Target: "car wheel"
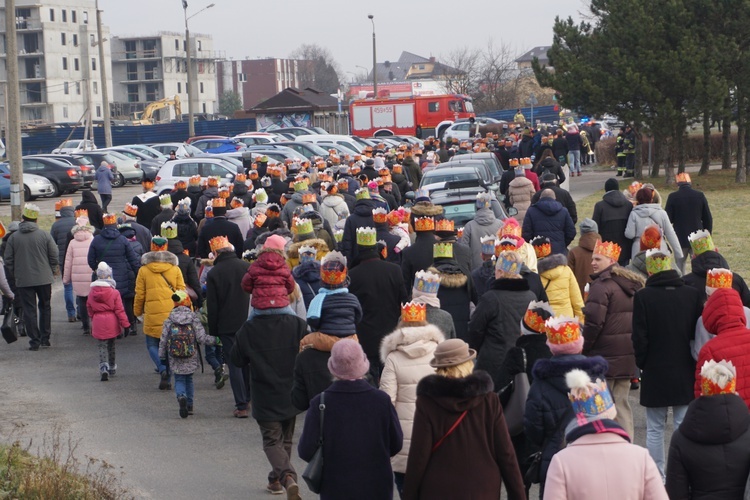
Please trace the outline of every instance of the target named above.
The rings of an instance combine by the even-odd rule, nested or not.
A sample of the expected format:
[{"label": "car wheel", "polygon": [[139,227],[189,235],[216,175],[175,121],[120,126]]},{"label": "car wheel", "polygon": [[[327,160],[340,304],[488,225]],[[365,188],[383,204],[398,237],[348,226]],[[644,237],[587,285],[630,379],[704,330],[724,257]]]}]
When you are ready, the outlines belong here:
[{"label": "car wheel", "polygon": [[30,201],[34,199],[35,198],[32,198],[30,190],[27,186],[24,186],[24,201]]},{"label": "car wheel", "polygon": [[53,192],[51,196],[52,197],[58,197],[61,195],[61,191],[60,187],[56,182],[52,181],[51,182],[51,183],[53,187]]},{"label": "car wheel", "polygon": [[124,177],[119,173],[116,173],[112,182],[112,187],[118,188],[123,186],[125,183]]}]

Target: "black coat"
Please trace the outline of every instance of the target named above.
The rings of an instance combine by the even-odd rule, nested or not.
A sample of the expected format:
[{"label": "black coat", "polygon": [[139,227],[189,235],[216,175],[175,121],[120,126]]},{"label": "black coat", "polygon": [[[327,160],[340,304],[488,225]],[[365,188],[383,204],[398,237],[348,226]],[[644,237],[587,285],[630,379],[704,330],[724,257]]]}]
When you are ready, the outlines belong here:
[{"label": "black coat", "polygon": [[371,364],[380,365],[379,350],[381,340],[395,329],[401,314],[401,303],[406,302],[407,293],[401,272],[397,265],[383,261],[375,257],[363,261],[349,272],[350,282],[349,291],[357,297],[362,308],[363,314],[362,320],[356,325],[356,331],[361,345]]},{"label": "black coat", "polygon": [[136,240],[139,242],[143,250],[143,253],[150,251],[151,233],[149,229],[139,224],[134,220],[131,219],[125,222],[131,226],[135,233]]},{"label": "black coat", "polygon": [[618,264],[625,266],[631,258],[632,244],[631,240],[625,237],[625,230],[633,205],[620,191],[614,190],[604,194],[601,201],[597,202],[594,207],[594,212],[592,218],[598,225],[598,230],[602,241],[607,241],[617,243],[621,248],[621,252]]},{"label": "black coat", "polygon": [[320,263],[316,261],[300,263],[299,265],[292,269],[292,274],[302,293],[306,309],[308,309],[311,301],[316,296],[321,285],[320,270]]},{"label": "black coat", "polygon": [[161,224],[165,222],[171,221],[175,214],[175,211],[172,209],[162,208],[158,214],[153,218],[151,224],[150,228],[152,236],[157,236],[161,235]]},{"label": "black coat", "polygon": [[434,262],[433,255],[435,239],[434,232],[429,231],[425,232],[417,232],[415,242],[411,245],[405,248],[401,253],[401,267],[404,283],[409,291],[413,285],[415,275],[418,271],[428,269]]},{"label": "black coat", "polygon": [[190,198],[192,206],[193,200],[186,188],[182,190],[177,190],[171,193],[170,192],[172,207],[176,207],[181,200],[186,198]]},{"label": "black coat", "polygon": [[522,264],[521,275],[528,284],[530,290],[536,297],[536,301],[548,301],[548,297],[546,291],[539,275],[528,268],[526,264]]},{"label": "black coat", "polygon": [[541,190],[536,192],[532,197],[531,201],[532,205],[538,202],[544,189],[551,189],[555,194],[555,199],[561,203],[568,211],[574,224],[578,221],[576,204],[569,192],[552,182],[553,183],[542,183]]},{"label": "black coat", "polygon": [[87,210],[89,221],[94,228],[99,229],[103,229],[103,211],[101,207],[98,203],[92,191],[82,191],[82,200],[80,204],[74,208],[78,210],[82,209]]},{"label": "black coat", "polygon": [[136,218],[137,222],[150,230],[153,218],[159,214],[160,210],[160,206],[159,197],[155,195],[144,200],[144,195],[137,195],[130,202],[138,207]]},{"label": "black coat", "polygon": [[195,221],[191,218],[189,214],[175,214],[172,220],[177,224],[177,238],[181,241],[183,248],[187,250],[190,256],[195,256],[198,236],[197,225]]},{"label": "black coat", "polygon": [[249,309],[250,296],[242,289],[241,281],[250,264],[240,259],[233,252],[222,252],[215,258],[213,269],[207,274],[206,293],[208,324],[208,333],[214,336],[221,335],[234,335],[245,322]]},{"label": "black coat", "polygon": [[666,489],[671,499],[713,500],[741,500],[748,497],[743,495],[750,468],[750,414],[744,401],[736,393],[699,397],[689,405],[686,415],[678,430],[672,435],[667,464]]},{"label": "black coat", "polygon": [[141,264],[127,239],[113,226],[108,226],[92,239],[88,254],[88,263],[92,270],[96,270],[100,262],[105,261],[112,269],[112,277],[116,283],[116,288],[122,297],[135,297],[135,280]]},{"label": "black coat", "polygon": [[62,207],[60,211],[61,217],[55,221],[50,229],[50,233],[57,245],[59,253],[59,262],[61,274],[64,270],[65,255],[70,238],[67,237],[72,236],[70,231],[76,224],[76,219],[74,215],[74,209],[71,207]]},{"label": "black coat", "polygon": [[440,301],[440,308],[451,315],[456,333],[456,337],[468,342],[468,326],[470,317],[471,303],[477,304],[478,298],[471,279],[460,269],[454,260],[439,259],[432,270],[440,275],[440,285],[437,296]]},{"label": "black coat", "polygon": [[333,382],[333,378],[327,366],[330,355],[330,350],[320,350],[313,347],[310,347],[301,351],[297,356],[294,368],[294,378],[291,397],[293,405],[300,411],[306,411],[309,407],[312,399],[330,386]]},{"label": "black coat", "polygon": [[203,258],[207,258],[210,251],[209,241],[216,236],[226,236],[235,249],[235,252],[239,258],[242,253],[244,239],[238,226],[224,217],[216,217],[207,220],[199,234],[196,249],[197,256]]},{"label": "black coat", "polygon": [[345,256],[350,267],[356,262],[358,251],[356,236],[356,229],[366,227],[375,227],[372,217],[372,210],[380,205],[376,200],[368,199],[363,199],[356,202],[353,212],[347,218],[345,222],[344,231],[340,244],[341,252]]},{"label": "black coat", "polygon": [[703,192],[695,190],[688,184],[681,184],[675,192],[669,194],[666,203],[665,210],[673,226],[682,248],[690,248],[688,236],[693,232],[703,229],[713,232],[713,218],[706,198]]},{"label": "black coat", "polygon": [[565,181],[566,177],[561,165],[556,159],[550,158],[548,157],[541,161],[533,171],[537,174],[541,182],[543,174],[550,173],[555,175],[557,179],[557,185],[560,186]]},{"label": "black coat", "polygon": [[522,228],[522,236],[527,242],[538,236],[545,236],[549,238],[552,246],[552,254],[560,254],[567,255],[567,248],[576,236],[575,224],[567,210],[560,202],[549,198],[544,198],[529,207],[524,218]]},{"label": "black coat", "polygon": [[700,296],[696,290],[686,285],[675,270],[669,270],[652,275],[647,279],[645,287],[635,293],[633,301],[633,329],[632,338],[634,347],[636,364],[642,371],[642,384],[640,392],[640,404],[645,407],[684,406],[694,399],[695,361],[692,356],[690,344],[695,335],[695,326],[702,312]]},{"label": "black coat", "polygon": [[235,366],[241,367],[249,365],[252,400],[252,417],[259,421],[280,422],[294,417],[300,412],[292,403],[291,393],[293,384],[295,360],[299,351],[300,342],[307,332],[306,323],[296,315],[286,314],[262,315],[254,317],[252,321],[246,321],[236,333],[234,346],[230,352],[230,359]]},{"label": "black coat", "polygon": [[530,302],[537,299],[529,289],[528,284],[524,279],[499,279],[494,281],[492,287],[479,300],[476,308],[471,317],[469,325],[469,345],[478,351],[476,369],[487,371],[493,379],[493,382],[497,388],[502,364],[508,350],[513,346],[520,335],[520,322]]},{"label": "black coat", "polygon": [[197,295],[198,299],[196,303],[194,303],[195,308],[200,308],[202,301],[202,291],[196,267],[191,258],[184,253],[184,249],[179,239],[170,239],[168,242],[168,251],[177,256],[178,262],[178,266],[182,274],[184,283],[188,286],[190,286]]},{"label": "black coat", "polygon": [[[717,252],[711,251],[707,251],[693,258],[691,262],[692,268],[692,272],[683,277],[685,284],[697,289],[700,294],[703,304],[707,299],[705,288],[707,271],[711,269],[718,268],[729,269],[729,265],[723,256]],[[733,273],[733,277],[732,288],[736,290],[740,295],[742,302],[745,307],[750,307],[750,291],[744,280],[740,275]]]},{"label": "black coat", "polygon": [[567,158],[569,150],[568,143],[565,137],[556,137],[552,142],[552,149],[555,160],[559,160],[561,156],[562,157]]},{"label": "black coat", "polygon": [[[547,336],[544,334],[526,334],[520,336],[516,341],[515,346],[510,348],[507,352],[501,368],[496,389],[500,396],[504,406],[507,403],[513,390],[509,386],[516,375],[525,371],[531,383],[534,379],[533,374],[533,368],[537,360],[551,358],[552,354],[547,344]],[[524,370],[524,352],[526,360]]]}]

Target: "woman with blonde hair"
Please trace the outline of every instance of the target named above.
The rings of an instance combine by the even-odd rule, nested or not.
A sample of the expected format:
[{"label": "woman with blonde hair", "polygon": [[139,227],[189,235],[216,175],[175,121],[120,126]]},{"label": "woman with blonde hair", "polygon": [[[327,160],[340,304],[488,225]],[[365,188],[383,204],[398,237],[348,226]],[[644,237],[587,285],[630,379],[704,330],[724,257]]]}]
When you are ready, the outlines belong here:
[{"label": "woman with blonde hair", "polygon": [[495,500],[501,496],[502,484],[505,480],[509,499],[526,499],[523,482],[500,403],[490,376],[485,371],[473,371],[476,352],[460,339],[450,339],[438,344],[430,365],[436,369],[436,374],[425,377],[418,383],[416,407],[404,489],[403,499],[468,498],[476,500]]}]

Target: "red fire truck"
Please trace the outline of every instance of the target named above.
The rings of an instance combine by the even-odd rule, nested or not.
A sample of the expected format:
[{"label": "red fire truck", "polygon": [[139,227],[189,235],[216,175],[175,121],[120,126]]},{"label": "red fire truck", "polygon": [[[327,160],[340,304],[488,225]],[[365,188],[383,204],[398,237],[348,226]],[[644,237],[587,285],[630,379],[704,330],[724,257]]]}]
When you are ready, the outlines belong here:
[{"label": "red fire truck", "polygon": [[475,118],[471,96],[455,94],[448,95],[433,95],[396,98],[370,98],[350,101],[351,134],[364,137],[398,135],[407,135],[419,137],[440,136],[445,129],[459,119]]}]

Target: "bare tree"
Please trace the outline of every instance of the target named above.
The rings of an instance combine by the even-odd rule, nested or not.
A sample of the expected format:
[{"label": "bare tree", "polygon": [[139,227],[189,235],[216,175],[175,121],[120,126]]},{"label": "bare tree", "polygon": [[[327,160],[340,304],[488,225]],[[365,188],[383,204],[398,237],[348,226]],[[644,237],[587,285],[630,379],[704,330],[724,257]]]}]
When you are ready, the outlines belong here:
[{"label": "bare tree", "polygon": [[340,88],[340,82],[346,80],[343,76],[339,65],[334,59],[332,54],[328,48],[322,47],[316,44],[303,44],[290,53],[290,58],[303,61],[298,67],[301,87],[311,87],[327,93],[334,93]]},{"label": "bare tree", "polygon": [[466,47],[461,47],[454,50],[440,58],[440,66],[436,72],[442,79],[447,93],[452,93],[472,95],[477,91],[478,78],[481,71],[481,64],[482,56],[479,49]]}]

